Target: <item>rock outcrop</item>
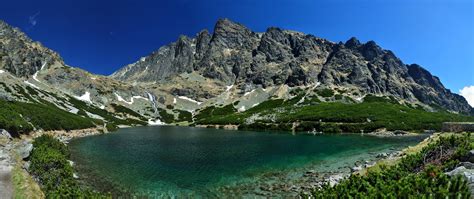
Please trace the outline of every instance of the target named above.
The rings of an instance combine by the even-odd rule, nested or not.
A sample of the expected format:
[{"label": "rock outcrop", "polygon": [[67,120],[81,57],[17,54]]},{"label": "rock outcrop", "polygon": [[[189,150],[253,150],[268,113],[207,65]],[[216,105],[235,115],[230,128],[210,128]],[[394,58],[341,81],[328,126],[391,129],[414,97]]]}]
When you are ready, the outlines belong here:
[{"label": "rock outcrop", "polygon": [[12,27],[6,23],[0,20],[0,67],[13,74],[19,77],[31,77],[38,71],[56,63],[64,64],[62,58],[55,52],[47,48],[43,47],[41,43],[33,41],[17,28]]}]

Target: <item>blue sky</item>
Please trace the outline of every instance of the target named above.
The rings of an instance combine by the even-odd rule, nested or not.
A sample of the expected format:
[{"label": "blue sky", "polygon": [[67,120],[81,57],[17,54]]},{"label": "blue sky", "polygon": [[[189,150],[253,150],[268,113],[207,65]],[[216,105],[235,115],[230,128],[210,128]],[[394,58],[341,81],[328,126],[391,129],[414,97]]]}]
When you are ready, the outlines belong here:
[{"label": "blue sky", "polygon": [[309,1],[273,0],[244,0],[240,1],[226,0],[204,0],[200,1],[186,0],[164,1],[160,0],[150,1],[128,0],[102,1],[95,0],[67,1],[8,0],[2,2],[0,18],[10,24],[19,27],[35,40],[60,53],[69,65],[80,67],[94,73],[107,75],[125,65],[133,62],[157,49],[163,45],[176,40],[180,34],[193,36],[202,29],[212,30],[216,20],[225,17],[245,25],[255,31],[265,31],[267,27],[274,26],[308,33],[334,41],[345,41],[353,35],[363,41],[373,40],[386,49],[390,49],[406,63],[418,63],[440,78],[444,85],[456,92],[468,85],[474,85],[474,1],[470,0],[357,0],[347,1],[337,0]]}]

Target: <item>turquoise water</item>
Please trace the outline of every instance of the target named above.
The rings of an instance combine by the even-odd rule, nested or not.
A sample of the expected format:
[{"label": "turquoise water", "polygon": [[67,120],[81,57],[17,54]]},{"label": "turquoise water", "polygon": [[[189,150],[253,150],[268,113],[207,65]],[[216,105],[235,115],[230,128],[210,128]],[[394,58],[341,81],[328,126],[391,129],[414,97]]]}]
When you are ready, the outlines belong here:
[{"label": "turquoise water", "polygon": [[[283,134],[263,132],[221,130],[200,128],[165,126],[157,127],[142,127],[121,129],[116,133],[82,138],[74,140],[70,143],[70,147],[76,171],[85,184],[101,191],[110,191],[117,195],[129,193],[145,196],[218,196],[222,193],[220,188],[225,187],[229,188],[241,186],[252,187],[252,184],[271,183],[263,181],[270,179],[283,179],[290,184],[292,179],[297,180],[305,170],[328,171],[340,169],[381,152],[399,149],[420,141],[421,137],[401,138],[378,138],[369,136],[351,135],[320,135],[316,136]],[[283,178],[268,178],[268,174],[283,176]]]}]

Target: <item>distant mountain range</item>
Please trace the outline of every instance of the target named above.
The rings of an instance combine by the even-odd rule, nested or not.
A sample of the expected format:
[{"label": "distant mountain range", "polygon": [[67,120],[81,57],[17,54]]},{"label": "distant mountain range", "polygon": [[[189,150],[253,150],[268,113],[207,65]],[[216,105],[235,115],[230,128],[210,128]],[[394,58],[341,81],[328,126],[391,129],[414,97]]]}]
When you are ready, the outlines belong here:
[{"label": "distant mountain range", "polygon": [[[207,107],[218,107],[232,105],[239,113],[271,99],[291,100],[295,96],[294,91],[298,89],[307,93],[329,90],[344,97],[318,97],[322,102],[361,103],[367,95],[391,98],[404,105],[417,107],[429,111],[436,111],[440,108],[454,113],[471,114],[472,108],[464,98],[445,88],[439,79],[417,64],[406,65],[389,50],[385,50],[372,41],[361,43],[355,38],[350,38],[346,43],[336,43],[307,34],[272,27],[261,33],[254,32],[242,25],[226,19],[218,20],[212,33],[206,30],[199,32],[194,39],[181,35],[177,41],[167,45],[133,63],[123,67],[110,76],[95,75],[81,69],[68,66],[57,53],[32,40],[20,30],[0,20],[0,100],[39,103],[43,100],[50,102],[57,108],[74,114],[83,113],[82,116],[109,122],[108,116],[101,116],[100,110],[105,111],[113,117],[125,120],[132,119],[153,124],[165,121],[193,123],[195,116]],[[85,108],[69,101],[66,99],[74,99],[86,103]]]}]

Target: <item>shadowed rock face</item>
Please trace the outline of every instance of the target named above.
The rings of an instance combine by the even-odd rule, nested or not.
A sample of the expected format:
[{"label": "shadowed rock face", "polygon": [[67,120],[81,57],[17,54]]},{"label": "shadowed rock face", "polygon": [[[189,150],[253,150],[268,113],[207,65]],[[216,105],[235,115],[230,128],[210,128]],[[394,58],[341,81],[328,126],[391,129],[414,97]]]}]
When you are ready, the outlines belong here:
[{"label": "shadowed rock face", "polygon": [[351,87],[366,93],[389,95],[410,101],[420,101],[426,104],[436,104],[452,110],[466,113],[470,112],[471,108],[463,97],[452,93],[441,84],[440,80],[421,67],[415,64],[406,65],[389,50],[384,50],[373,41],[362,43],[353,37],[344,43],[336,43],[307,34],[270,27],[263,33],[255,33],[244,26],[226,19],[221,19],[216,24],[212,35],[206,30],[200,31],[194,40],[183,36],[175,42],[161,48],[147,57],[137,62],[124,67],[113,74],[112,78],[125,81],[150,82],[159,82],[163,83],[182,73],[196,72],[207,78],[220,81],[226,85],[234,84],[246,88],[265,87],[286,84],[290,86],[306,85],[319,82],[328,87]]}]

